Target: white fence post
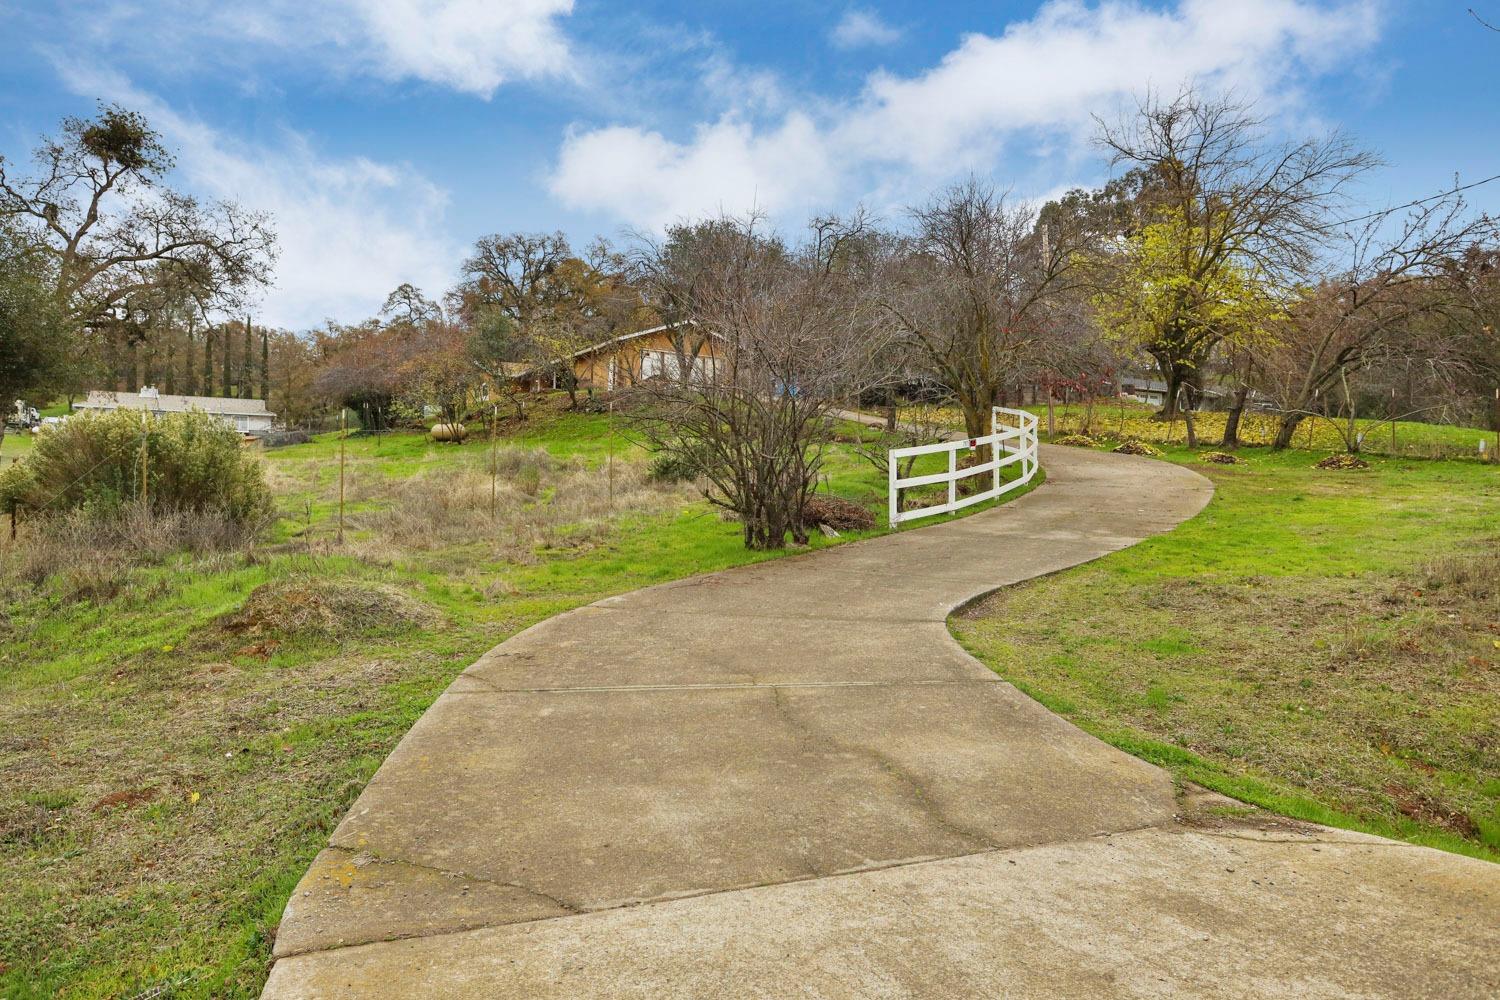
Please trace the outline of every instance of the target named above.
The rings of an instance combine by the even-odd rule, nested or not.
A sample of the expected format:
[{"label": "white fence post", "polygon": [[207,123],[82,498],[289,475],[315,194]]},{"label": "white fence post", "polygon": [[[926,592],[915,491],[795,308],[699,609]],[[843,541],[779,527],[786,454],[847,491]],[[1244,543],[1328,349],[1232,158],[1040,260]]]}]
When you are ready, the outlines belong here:
[{"label": "white fence post", "polygon": [[[904,521],[955,511],[996,497],[1029,483],[1039,467],[1038,452],[1037,417],[1024,411],[995,407],[991,416],[991,434],[981,438],[938,443],[890,450],[888,457],[888,517],[892,529]],[[946,502],[932,506],[909,510],[902,510],[901,489],[940,484],[946,484]],[[899,467],[901,459],[946,452],[947,471],[901,477]],[[960,499],[958,495],[959,480],[990,473],[991,485],[989,489]],[[958,466],[958,449],[983,449],[988,447],[991,456],[988,462],[960,470]],[[1020,477],[1008,482],[1002,481],[1002,468],[1019,463]],[[1016,419],[1015,425],[1000,424],[1002,413]]]},{"label": "white fence post", "polygon": [[898,527],[900,520],[900,508],[898,482],[898,463],[893,451],[888,459],[888,494],[889,498],[888,523],[893,528]]}]

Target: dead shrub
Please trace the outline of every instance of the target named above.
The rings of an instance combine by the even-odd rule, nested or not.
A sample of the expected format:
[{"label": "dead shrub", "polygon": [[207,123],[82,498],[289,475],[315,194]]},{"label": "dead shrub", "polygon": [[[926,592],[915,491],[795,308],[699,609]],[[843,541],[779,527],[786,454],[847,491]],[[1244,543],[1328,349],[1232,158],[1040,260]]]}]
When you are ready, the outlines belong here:
[{"label": "dead shrub", "polygon": [[871,529],[876,525],[874,515],[860,504],[835,496],[817,495],[807,500],[803,508],[803,521],[809,527],[822,525],[837,531],[859,531]]}]

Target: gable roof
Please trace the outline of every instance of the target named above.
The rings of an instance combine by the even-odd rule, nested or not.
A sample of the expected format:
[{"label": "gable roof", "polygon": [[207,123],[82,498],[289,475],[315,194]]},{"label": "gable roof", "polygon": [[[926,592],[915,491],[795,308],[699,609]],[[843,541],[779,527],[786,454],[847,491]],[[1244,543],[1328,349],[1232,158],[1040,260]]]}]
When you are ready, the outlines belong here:
[{"label": "gable roof", "polygon": [[[689,319],[677,324],[662,324],[649,328],[617,336],[586,347],[567,356],[569,360],[579,358],[617,344],[637,338],[670,330],[676,327],[698,325],[696,321]],[[711,332],[709,336],[718,336]]]},{"label": "gable roof", "polygon": [[265,401],[260,399],[163,394],[150,390],[134,393],[103,390],[91,390],[84,401],[74,404],[74,410],[99,410],[136,409],[155,413],[200,411],[220,416],[257,416],[274,417],[274,413],[267,410]]}]

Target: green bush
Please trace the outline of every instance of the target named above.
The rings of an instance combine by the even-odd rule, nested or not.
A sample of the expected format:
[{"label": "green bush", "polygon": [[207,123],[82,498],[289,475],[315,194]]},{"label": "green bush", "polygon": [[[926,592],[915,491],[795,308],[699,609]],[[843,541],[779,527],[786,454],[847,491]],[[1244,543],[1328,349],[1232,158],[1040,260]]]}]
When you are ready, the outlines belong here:
[{"label": "green bush", "polygon": [[660,452],[653,457],[648,466],[647,477],[649,481],[661,483],[677,483],[694,481],[699,475],[699,464],[690,452],[673,450]]},{"label": "green bush", "polygon": [[151,510],[211,514],[245,526],[268,519],[274,504],[258,457],[243,446],[239,433],[219,419],[203,413],[172,414],[144,419],[140,412],[118,411],[104,415],[80,414],[39,434],[29,454],[19,463],[0,472],[0,511],[18,506],[33,519],[77,512],[92,518],[108,519],[140,501],[142,469],[146,469],[146,498]]}]

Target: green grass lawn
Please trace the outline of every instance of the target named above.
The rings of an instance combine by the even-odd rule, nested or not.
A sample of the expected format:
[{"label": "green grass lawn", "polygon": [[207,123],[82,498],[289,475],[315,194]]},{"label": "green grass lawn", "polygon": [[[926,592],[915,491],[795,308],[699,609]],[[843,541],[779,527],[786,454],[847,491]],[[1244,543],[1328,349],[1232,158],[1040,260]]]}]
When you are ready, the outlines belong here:
[{"label": "green grass lawn", "polygon": [[[1363,452],[1393,457],[1478,459],[1480,441],[1485,442],[1487,455],[1493,459],[1497,443],[1495,430],[1411,421],[1396,421],[1393,435],[1391,422],[1372,419],[1357,420],[1358,433],[1364,433]],[[1184,420],[1165,422],[1154,419],[1155,407],[1111,398],[1098,400],[1092,408],[1077,403],[1055,404],[1052,410],[1056,437],[1086,429],[1092,435],[1116,440],[1135,439],[1160,444],[1186,444],[1186,426]],[[1339,426],[1324,418],[1308,418],[1298,427],[1293,444],[1296,449],[1328,452],[1345,450]],[[1270,444],[1277,422],[1273,414],[1251,411],[1242,415],[1241,436],[1246,445]],[[1205,412],[1194,415],[1201,447],[1219,443],[1227,420],[1224,412]],[[955,408],[942,407],[930,410],[932,418],[948,427],[962,427],[962,414]],[[1040,416],[1039,429],[1045,438],[1047,406],[1034,404],[1023,408]]]},{"label": "green grass lawn", "polygon": [[31,434],[11,430],[6,432],[4,439],[0,443],[0,461],[9,464],[13,459],[21,457],[29,452],[31,445]]},{"label": "green grass lawn", "polygon": [[[340,817],[393,746],[457,673],[495,643],[555,613],[641,586],[771,557],[743,549],[739,528],[684,487],[650,485],[641,474],[646,457],[607,415],[560,414],[540,404],[531,420],[506,430],[499,519],[487,520],[490,444],[436,445],[418,433],[356,436],[345,441],[345,540],[336,542],[340,443],[335,434],[265,455],[281,515],[264,543],[248,551],[172,557],[165,562],[99,567],[84,557],[39,583],[0,579],[0,991],[3,997],[134,997],[154,989],[175,997],[254,997],[265,979],[276,923],[293,887]],[[884,525],[885,480],[843,443],[828,452],[824,489],[867,505]],[[813,547],[835,543],[814,534]]]},{"label": "green grass lawn", "polygon": [[1074,723],[1123,749],[1168,768],[1179,777],[1294,817],[1373,832],[1500,860],[1500,469],[1474,462],[1373,459],[1370,471],[1318,471],[1309,453],[1244,449],[1238,466],[1199,464],[1193,454],[1176,447],[1165,456],[1213,479],[1217,494],[1205,512],[1171,532],[1091,564],[997,593],[950,622],[959,641],[1002,676]]}]

